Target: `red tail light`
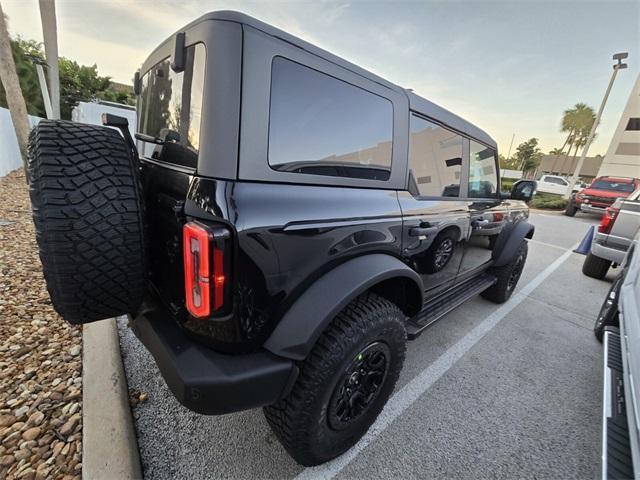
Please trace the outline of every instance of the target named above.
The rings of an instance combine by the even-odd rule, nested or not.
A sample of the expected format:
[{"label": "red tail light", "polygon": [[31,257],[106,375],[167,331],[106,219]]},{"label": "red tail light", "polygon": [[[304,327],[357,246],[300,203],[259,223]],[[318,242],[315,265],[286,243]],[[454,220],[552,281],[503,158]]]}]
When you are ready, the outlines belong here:
[{"label": "red tail light", "polygon": [[213,233],[205,226],[196,222],[188,222],[183,229],[183,241],[186,307],[189,313],[196,318],[208,317],[213,312],[223,307],[225,282],[224,267],[224,251],[216,246],[216,240]]},{"label": "red tail light", "polygon": [[598,232],[608,234],[611,230],[619,212],[619,208],[615,208],[615,205],[607,208],[601,220],[600,224],[598,228]]}]

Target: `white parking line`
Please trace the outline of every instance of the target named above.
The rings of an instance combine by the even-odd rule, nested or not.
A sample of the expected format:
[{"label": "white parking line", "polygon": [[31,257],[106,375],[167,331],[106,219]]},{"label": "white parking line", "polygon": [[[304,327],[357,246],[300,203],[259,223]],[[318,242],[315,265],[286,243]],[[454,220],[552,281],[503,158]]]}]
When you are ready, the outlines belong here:
[{"label": "white parking line", "polygon": [[401,415],[479,341],[530,294],[571,256],[572,250],[578,246],[577,242],[534,278],[519,291],[514,293],[510,300],[502,305],[462,338],[435,361],[390,398],[384,409],[370,429],[357,444],[341,456],[320,466],[307,468],[297,476],[295,480],[331,479],[354,460],[361,452],[390,426],[394,420]]},{"label": "white parking line", "polygon": [[540,241],[531,239],[529,239],[528,242],[554,248],[564,251],[566,250],[566,248],[561,246]]}]

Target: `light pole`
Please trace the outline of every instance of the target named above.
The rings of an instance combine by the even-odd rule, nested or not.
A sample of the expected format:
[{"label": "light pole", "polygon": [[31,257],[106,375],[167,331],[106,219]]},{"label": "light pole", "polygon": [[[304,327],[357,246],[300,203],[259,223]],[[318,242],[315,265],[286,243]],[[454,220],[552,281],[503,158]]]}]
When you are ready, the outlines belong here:
[{"label": "light pole", "polygon": [[47,62],[35,55],[30,55],[31,59],[35,66],[40,86],[47,119],[52,119],[53,117],[52,106],[43,67],[47,67]]},{"label": "light pole", "polygon": [[55,7],[55,0],[40,0],[39,2],[44,41],[45,55],[48,66],[49,88],[53,119],[60,119],[60,99],[58,54],[57,29]]},{"label": "light pole", "polygon": [[613,55],[612,59],[618,62],[613,65],[613,73],[607,88],[603,99],[585,144],[580,158],[577,164],[564,196],[567,200],[571,195],[574,186],[577,180],[590,146],[592,142],[598,125],[607,100],[618,71],[627,68],[627,65],[621,61],[629,56],[627,52],[621,52]]}]

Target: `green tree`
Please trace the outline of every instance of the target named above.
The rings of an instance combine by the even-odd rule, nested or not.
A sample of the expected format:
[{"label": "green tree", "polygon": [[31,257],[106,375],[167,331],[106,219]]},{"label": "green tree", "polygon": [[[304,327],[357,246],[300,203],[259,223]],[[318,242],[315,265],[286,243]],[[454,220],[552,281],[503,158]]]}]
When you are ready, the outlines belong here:
[{"label": "green tree", "polygon": [[59,60],[60,80],[61,112],[62,118],[70,119],[72,110],[80,101],[94,101],[99,99],[134,105],[135,101],[134,96],[128,92],[116,91],[112,88],[111,78],[107,76],[103,77],[98,74],[97,65],[88,66],[80,65],[76,62],[63,57]]},{"label": "green tree", "polygon": [[521,169],[525,174],[534,170],[538,167],[542,157],[542,153],[538,145],[538,138],[532,138],[518,145],[514,158]]},{"label": "green tree", "polygon": [[[25,40],[18,36],[10,41],[13,56],[19,80],[20,86],[27,108],[28,114],[42,117],[45,116],[45,110],[36,70],[33,60],[33,57],[43,58],[42,49],[41,44],[32,40]],[[6,93],[0,83],[0,107],[8,108]]]},{"label": "green tree", "polygon": [[513,158],[508,159],[501,154],[498,155],[499,164],[501,169],[517,169],[519,165],[517,161]]},{"label": "green tree", "polygon": [[[120,91],[113,88],[111,78],[107,76],[103,77],[98,74],[97,65],[90,66],[80,65],[76,62],[60,56],[59,62],[61,109],[61,118],[70,119],[72,110],[80,101],[94,101],[99,99],[132,105],[135,104],[135,97],[132,91]],[[21,86],[29,114],[45,117],[44,105],[35,67],[32,57],[45,58],[41,44],[32,40],[26,40],[19,37],[11,41],[11,45]],[[6,96],[0,85],[0,106],[6,107]]]}]

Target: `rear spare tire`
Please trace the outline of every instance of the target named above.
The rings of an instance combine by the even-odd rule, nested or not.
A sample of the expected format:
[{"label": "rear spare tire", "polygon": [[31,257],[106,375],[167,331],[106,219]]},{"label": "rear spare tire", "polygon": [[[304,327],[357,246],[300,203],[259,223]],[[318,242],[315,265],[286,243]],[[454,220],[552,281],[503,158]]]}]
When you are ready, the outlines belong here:
[{"label": "rear spare tire", "polygon": [[121,135],[113,129],[64,121],[51,121],[43,120],[31,132],[29,144],[29,162],[30,194],[37,241],[47,287],[55,310],[71,323],[82,324],[135,311],[142,301],[145,285],[146,254],[143,226],[143,210],[138,172]]}]

